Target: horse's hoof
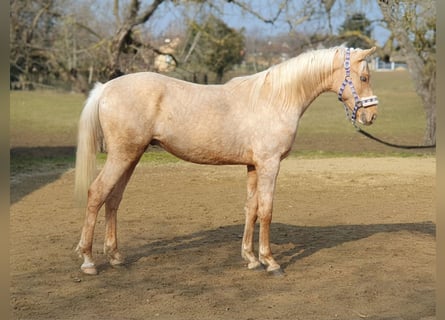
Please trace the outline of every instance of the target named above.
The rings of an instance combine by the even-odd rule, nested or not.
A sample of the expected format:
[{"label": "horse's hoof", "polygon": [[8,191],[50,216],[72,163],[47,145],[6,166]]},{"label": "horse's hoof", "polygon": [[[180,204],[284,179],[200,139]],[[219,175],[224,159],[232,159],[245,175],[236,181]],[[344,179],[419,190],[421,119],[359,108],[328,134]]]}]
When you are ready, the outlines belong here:
[{"label": "horse's hoof", "polygon": [[95,264],[86,264],[88,265],[83,265],[81,266],[81,270],[84,274],[91,275],[96,275],[99,273],[94,265]]},{"label": "horse's hoof", "polygon": [[264,271],[264,265],[257,261],[256,262],[252,262],[248,264],[248,268],[249,270],[258,271]]},{"label": "horse's hoof", "polygon": [[249,270],[258,271],[264,271],[265,269],[263,264],[261,263],[257,263],[259,264],[256,264],[250,267],[249,265],[248,268]]},{"label": "horse's hoof", "polygon": [[124,264],[125,260],[121,258],[117,259],[110,259],[109,262],[111,266],[116,267],[122,266]]},{"label": "horse's hoof", "polygon": [[283,277],[285,274],[283,270],[284,269],[278,268],[273,270],[268,270],[267,273],[269,276],[278,277]]},{"label": "horse's hoof", "polygon": [[126,264],[123,263],[126,261],[122,260],[110,260],[110,264],[113,268],[117,268],[122,267]]},{"label": "horse's hoof", "polygon": [[119,263],[114,263],[110,261],[110,264],[113,269],[121,270],[123,269],[127,269],[127,265],[122,261]]}]

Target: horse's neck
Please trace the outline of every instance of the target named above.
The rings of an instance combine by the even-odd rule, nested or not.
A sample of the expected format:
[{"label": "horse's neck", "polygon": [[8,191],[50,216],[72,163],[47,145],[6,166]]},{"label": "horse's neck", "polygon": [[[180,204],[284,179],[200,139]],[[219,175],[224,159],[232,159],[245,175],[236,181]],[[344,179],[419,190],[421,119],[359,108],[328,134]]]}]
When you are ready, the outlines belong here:
[{"label": "horse's neck", "polygon": [[298,57],[280,65],[275,69],[270,70],[272,81],[278,85],[272,85],[272,92],[279,92],[285,109],[295,109],[299,113],[303,113],[310,104],[322,93],[331,90],[332,84],[332,65],[329,57],[322,56],[317,56],[316,53],[311,53],[302,57]]},{"label": "horse's neck", "polygon": [[315,87],[316,89],[311,91],[308,93],[307,94],[307,106],[311,104],[317,97],[323,93],[331,91],[331,85],[328,81],[326,82],[318,82]]},{"label": "horse's neck", "polygon": [[305,83],[300,83],[300,88],[297,89],[299,93],[300,97],[298,107],[298,113],[303,114],[306,110],[318,96],[325,92],[331,91],[332,84],[331,83],[330,74],[327,79],[323,77],[323,82],[315,78],[305,80]]},{"label": "horse's neck", "polygon": [[331,68],[327,69],[322,68],[315,74],[307,74],[302,77],[298,83],[300,95],[301,95],[300,105],[299,107],[302,115],[306,110],[317,97],[323,93],[332,91],[332,81],[333,81]]}]

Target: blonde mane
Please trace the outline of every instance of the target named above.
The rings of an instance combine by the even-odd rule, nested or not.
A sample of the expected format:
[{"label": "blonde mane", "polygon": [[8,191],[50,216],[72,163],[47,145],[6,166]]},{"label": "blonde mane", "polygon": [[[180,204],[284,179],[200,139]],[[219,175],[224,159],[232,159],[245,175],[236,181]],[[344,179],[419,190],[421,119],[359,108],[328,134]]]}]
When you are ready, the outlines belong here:
[{"label": "blonde mane", "polygon": [[324,49],[305,52],[295,57],[261,72],[247,77],[242,77],[244,81],[249,81],[251,85],[250,100],[250,108],[256,108],[261,104],[270,107],[278,107],[286,110],[293,107],[298,106],[307,102],[309,97],[314,96],[314,91],[320,88],[320,84],[325,87],[331,79],[334,57],[336,52],[344,53],[344,48],[340,47],[333,47],[335,48]]}]

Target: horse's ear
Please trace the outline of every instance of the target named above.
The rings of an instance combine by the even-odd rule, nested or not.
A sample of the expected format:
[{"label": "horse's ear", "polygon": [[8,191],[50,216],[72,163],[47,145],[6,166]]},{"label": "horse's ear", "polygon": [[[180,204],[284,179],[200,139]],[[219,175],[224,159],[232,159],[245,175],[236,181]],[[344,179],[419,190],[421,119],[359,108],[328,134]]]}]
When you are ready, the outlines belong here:
[{"label": "horse's ear", "polygon": [[364,60],[373,53],[374,53],[376,49],[375,45],[374,47],[365,50],[361,50],[357,52],[357,60],[359,61]]},{"label": "horse's ear", "polygon": [[376,47],[375,46],[370,49],[368,49],[368,53],[367,56],[368,56],[375,52],[376,51]]}]

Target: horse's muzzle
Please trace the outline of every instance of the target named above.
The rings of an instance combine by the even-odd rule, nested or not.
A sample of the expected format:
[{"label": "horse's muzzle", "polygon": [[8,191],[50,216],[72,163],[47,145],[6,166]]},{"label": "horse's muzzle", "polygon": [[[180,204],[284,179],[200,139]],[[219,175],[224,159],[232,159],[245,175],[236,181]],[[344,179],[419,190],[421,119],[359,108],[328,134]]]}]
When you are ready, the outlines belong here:
[{"label": "horse's muzzle", "polygon": [[363,125],[370,125],[376,120],[377,116],[376,107],[370,107],[368,108],[362,109],[358,118],[358,122]]}]

